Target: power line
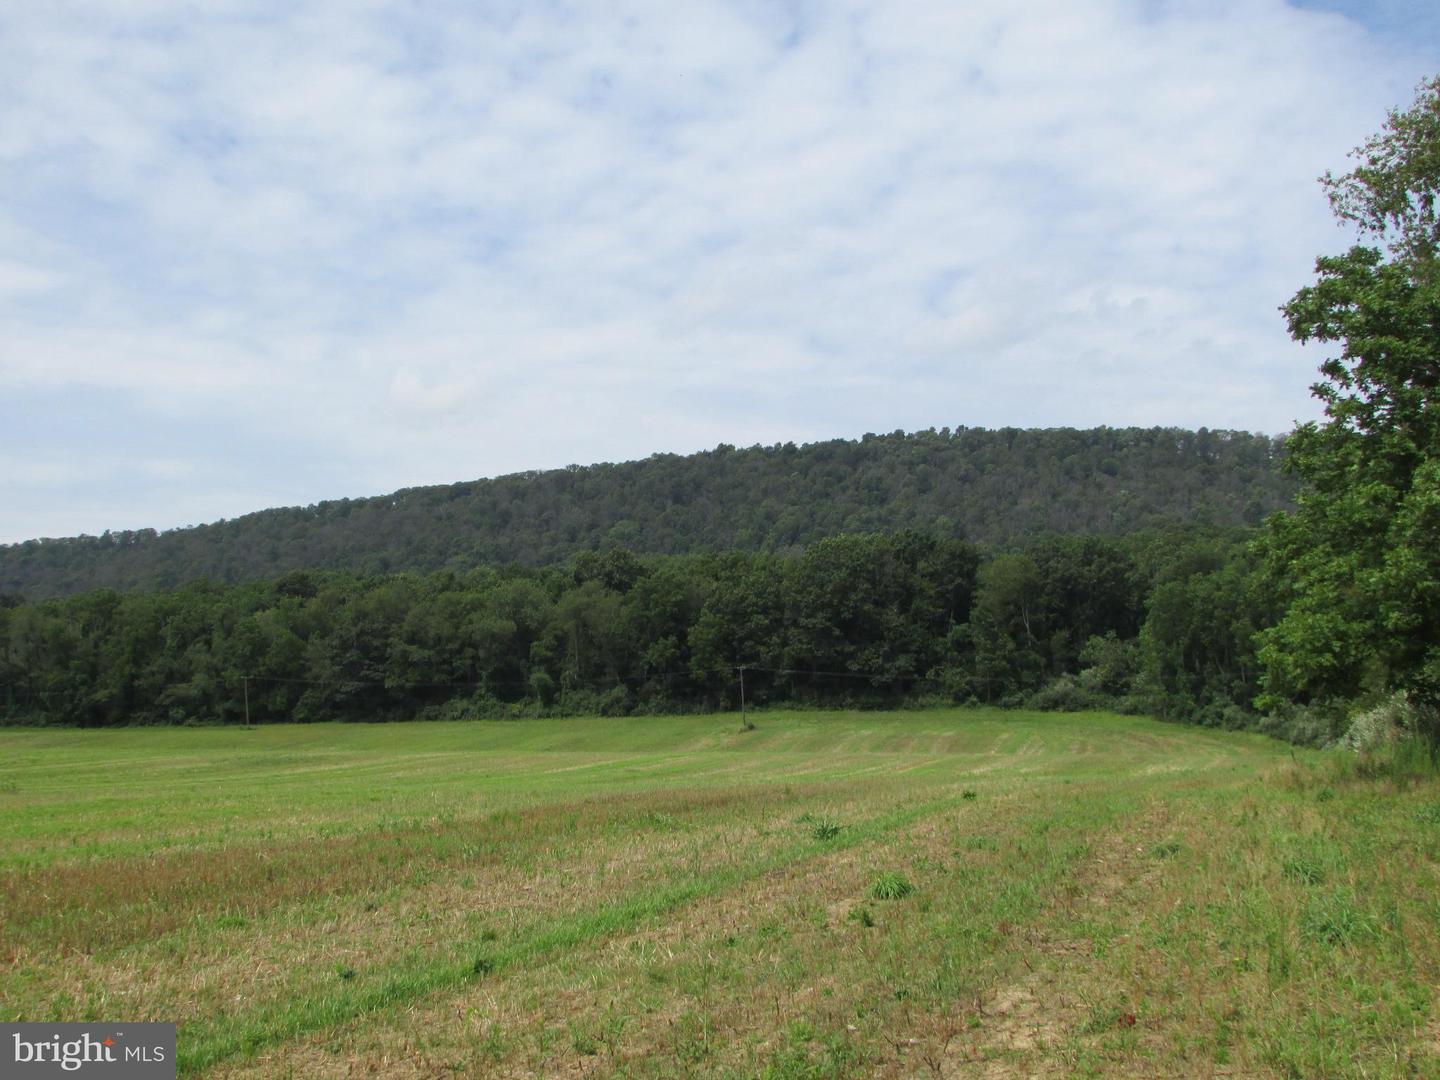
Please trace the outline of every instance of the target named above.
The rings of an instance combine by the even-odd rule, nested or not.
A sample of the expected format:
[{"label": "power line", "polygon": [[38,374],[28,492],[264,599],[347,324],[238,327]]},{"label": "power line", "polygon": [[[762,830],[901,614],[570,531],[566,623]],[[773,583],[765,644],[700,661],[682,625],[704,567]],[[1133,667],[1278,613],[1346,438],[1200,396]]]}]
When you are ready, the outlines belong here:
[{"label": "power line", "polygon": [[769,668],[746,664],[744,670],[757,671],[780,675],[804,675],[830,677],[855,678],[888,681],[896,681],[908,679],[925,679],[929,677],[918,673],[904,674],[853,671],[839,672],[793,668]]},{"label": "power line", "polygon": [[[318,679],[294,677],[245,674],[223,677],[228,681],[244,680],[297,685],[342,687],[348,690],[377,689],[392,691],[423,689],[485,689],[497,687],[531,687],[534,683],[529,679],[490,679],[456,682],[396,682],[344,678]],[[565,686],[611,687],[624,682],[641,682],[660,678],[691,677],[691,672],[668,671],[636,674],[587,679],[570,678],[562,675],[560,680]]]}]

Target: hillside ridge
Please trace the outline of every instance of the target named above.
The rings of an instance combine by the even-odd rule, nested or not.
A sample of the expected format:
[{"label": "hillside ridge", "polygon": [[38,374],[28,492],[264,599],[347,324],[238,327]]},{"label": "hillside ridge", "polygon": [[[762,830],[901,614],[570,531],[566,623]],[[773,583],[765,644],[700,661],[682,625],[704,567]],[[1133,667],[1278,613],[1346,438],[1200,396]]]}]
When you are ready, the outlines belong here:
[{"label": "hillside ridge", "polygon": [[228,520],[159,532],[147,529],[0,545],[0,591],[38,599],[96,588],[165,588],[200,579],[232,583],[306,568],[376,573],[461,568],[483,562],[537,565],[561,561],[583,550],[620,545],[641,553],[668,554],[708,550],[791,550],[836,533],[907,528],[1001,547],[1037,534],[1123,534],[1170,524],[1251,525],[1290,502],[1295,483],[1278,468],[1284,440],[1245,432],[1166,428],[958,428],[741,448],[725,444],[689,455],[659,453],[634,461],[524,472],[451,484],[406,488],[382,495],[262,510]]}]

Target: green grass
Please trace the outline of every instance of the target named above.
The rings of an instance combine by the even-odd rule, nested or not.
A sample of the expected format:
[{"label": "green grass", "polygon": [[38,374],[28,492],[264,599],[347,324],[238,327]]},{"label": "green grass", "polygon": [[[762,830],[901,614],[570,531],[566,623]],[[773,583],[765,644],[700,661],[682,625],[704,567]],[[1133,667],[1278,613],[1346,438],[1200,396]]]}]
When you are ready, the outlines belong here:
[{"label": "green grass", "polygon": [[741,732],[734,717],[166,730],[0,731],[0,1020],[177,1020],[183,1074],[228,1075],[559,1073],[641,1076],[1099,1075],[1440,1076],[1440,1035],[1432,989],[1440,979],[1440,793],[1425,782],[1401,785],[1259,737],[1181,728],[1106,714],[1066,716],[958,710],[902,714],[767,714],[756,731]]}]

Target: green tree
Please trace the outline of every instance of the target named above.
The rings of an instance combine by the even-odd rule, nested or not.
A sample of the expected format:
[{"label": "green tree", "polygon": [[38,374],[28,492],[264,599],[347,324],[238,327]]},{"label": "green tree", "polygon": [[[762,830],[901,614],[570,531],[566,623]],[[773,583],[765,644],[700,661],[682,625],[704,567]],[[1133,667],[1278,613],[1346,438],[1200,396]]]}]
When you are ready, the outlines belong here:
[{"label": "green tree", "polygon": [[1112,634],[1127,641],[1137,635],[1143,606],[1140,582],[1133,561],[1118,543],[1097,537],[1062,537],[1042,541],[1019,553],[999,555],[982,568],[969,630],[978,696],[990,699],[1020,690],[1034,690],[1047,679],[1079,671],[1081,651],[1091,637]]},{"label": "green tree", "polygon": [[1296,511],[1271,518],[1263,545],[1268,564],[1279,585],[1284,615],[1260,637],[1267,695],[1323,699],[1407,688],[1428,718],[1430,737],[1440,735],[1440,488],[1440,279],[1435,198],[1440,188],[1440,78],[1422,84],[1411,109],[1392,113],[1383,131],[1355,152],[1359,164],[1350,174],[1322,179],[1338,216],[1354,222],[1385,248],[1356,246],[1344,255],[1318,259],[1316,283],[1301,289],[1283,309],[1294,339],[1340,346],[1323,364],[1312,392],[1324,403],[1325,422],[1300,425],[1290,439],[1288,462],[1304,483]]},{"label": "green tree", "polygon": [[873,688],[900,694],[942,661],[945,638],[954,623],[968,616],[978,558],[972,546],[960,540],[937,540],[913,532],[841,535],[814,543],[791,565],[786,584],[789,615],[788,668],[871,675]]},{"label": "green tree", "polygon": [[1433,268],[1440,239],[1440,214],[1436,205],[1440,197],[1440,75],[1421,82],[1411,109],[1391,111],[1382,131],[1351,153],[1358,163],[1352,171],[1338,177],[1328,172],[1322,180],[1336,217],[1356,223],[1362,231],[1385,243],[1391,252],[1414,266]]},{"label": "green tree", "polygon": [[1154,709],[1162,716],[1215,725],[1242,726],[1252,720],[1245,710],[1255,697],[1258,673],[1254,644],[1256,630],[1269,621],[1270,595],[1261,576],[1255,572],[1249,545],[1199,538],[1176,551],[1148,595],[1147,616],[1138,641],[1143,687],[1153,698]]},{"label": "green tree", "polygon": [[[786,630],[784,615],[784,589],[780,564],[775,558],[732,553],[717,560],[714,577],[705,605],[689,632],[692,677],[708,690],[711,701],[724,700],[735,688],[737,667],[742,664],[771,669],[783,667]],[[746,683],[752,693],[762,698],[770,694],[773,680],[769,675]]]}]

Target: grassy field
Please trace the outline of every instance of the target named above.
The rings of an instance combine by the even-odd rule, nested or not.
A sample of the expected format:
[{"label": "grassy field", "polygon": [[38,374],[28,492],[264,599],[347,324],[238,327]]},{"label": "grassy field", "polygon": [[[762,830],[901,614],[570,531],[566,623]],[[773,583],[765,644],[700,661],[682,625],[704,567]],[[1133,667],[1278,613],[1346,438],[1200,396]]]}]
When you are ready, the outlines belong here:
[{"label": "grassy field", "polygon": [[1440,789],[1363,779],[1326,754],[1296,751],[1260,737],[1172,727],[1137,718],[953,711],[904,714],[771,714],[745,734],[733,717],[200,730],[0,731],[0,1020],[172,1020],[179,1023],[181,1073],[214,1076],[1151,1076],[1440,1077]]}]

